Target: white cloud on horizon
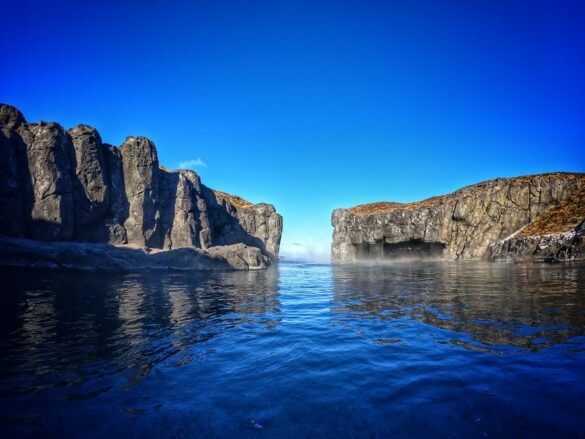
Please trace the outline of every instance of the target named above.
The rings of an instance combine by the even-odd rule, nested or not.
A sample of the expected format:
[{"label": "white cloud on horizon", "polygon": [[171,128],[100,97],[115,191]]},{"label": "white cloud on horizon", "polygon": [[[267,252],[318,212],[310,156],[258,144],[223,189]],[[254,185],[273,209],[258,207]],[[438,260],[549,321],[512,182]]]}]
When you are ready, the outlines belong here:
[{"label": "white cloud on horizon", "polygon": [[182,169],[190,169],[198,167],[201,168],[207,168],[207,164],[200,158],[196,158],[198,159],[194,159],[179,163],[179,168]]}]

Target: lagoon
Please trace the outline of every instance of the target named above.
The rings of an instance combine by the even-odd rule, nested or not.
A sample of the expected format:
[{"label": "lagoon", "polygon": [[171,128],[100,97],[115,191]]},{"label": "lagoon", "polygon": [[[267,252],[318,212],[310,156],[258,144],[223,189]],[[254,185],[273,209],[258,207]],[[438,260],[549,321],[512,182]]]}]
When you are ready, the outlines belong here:
[{"label": "lagoon", "polygon": [[421,261],[377,264],[337,265],[284,262],[266,271],[239,272],[102,274],[75,272],[2,271],[3,289],[0,299],[0,425],[5,437],[23,436],[230,437],[266,437],[577,436],[585,429],[585,264],[514,264],[506,263]]}]

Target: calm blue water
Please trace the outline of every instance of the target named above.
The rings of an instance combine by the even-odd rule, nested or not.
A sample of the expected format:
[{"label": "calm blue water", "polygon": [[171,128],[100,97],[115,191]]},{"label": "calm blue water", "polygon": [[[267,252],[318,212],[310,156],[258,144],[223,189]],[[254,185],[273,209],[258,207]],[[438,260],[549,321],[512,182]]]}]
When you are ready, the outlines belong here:
[{"label": "calm blue water", "polygon": [[585,434],[585,265],[532,265],[424,262],[412,264],[342,267],[286,263],[271,271],[202,274],[164,273],[121,275],[58,273],[3,272],[0,298],[0,424],[2,437],[26,435],[124,437],[500,437],[507,436],[538,437],[581,436]]}]

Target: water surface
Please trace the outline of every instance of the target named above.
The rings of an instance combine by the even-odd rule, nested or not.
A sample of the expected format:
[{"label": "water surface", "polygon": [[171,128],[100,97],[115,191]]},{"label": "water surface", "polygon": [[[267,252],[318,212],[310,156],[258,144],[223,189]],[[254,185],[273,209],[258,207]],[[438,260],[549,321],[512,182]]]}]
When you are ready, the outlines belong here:
[{"label": "water surface", "polygon": [[276,269],[259,272],[209,273],[155,273],[124,275],[4,271],[0,301],[0,432],[5,436],[65,435],[69,436],[186,437],[401,437],[580,436],[585,429],[585,264],[545,265],[422,262],[338,267],[284,262]]}]

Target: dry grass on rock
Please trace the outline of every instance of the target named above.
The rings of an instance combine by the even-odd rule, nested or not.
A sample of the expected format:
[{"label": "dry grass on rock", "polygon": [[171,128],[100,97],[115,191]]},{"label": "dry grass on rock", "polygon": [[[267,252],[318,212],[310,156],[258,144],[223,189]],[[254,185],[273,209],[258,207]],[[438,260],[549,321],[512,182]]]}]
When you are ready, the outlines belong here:
[{"label": "dry grass on rock", "polygon": [[519,236],[536,236],[566,232],[572,230],[585,219],[585,184],[581,189],[562,202],[539,215],[529,224],[520,231]]},{"label": "dry grass on rock", "polygon": [[230,202],[234,206],[240,208],[245,208],[253,206],[254,204],[238,196],[225,193],[220,191],[214,190],[214,193],[218,199],[226,200]]}]

